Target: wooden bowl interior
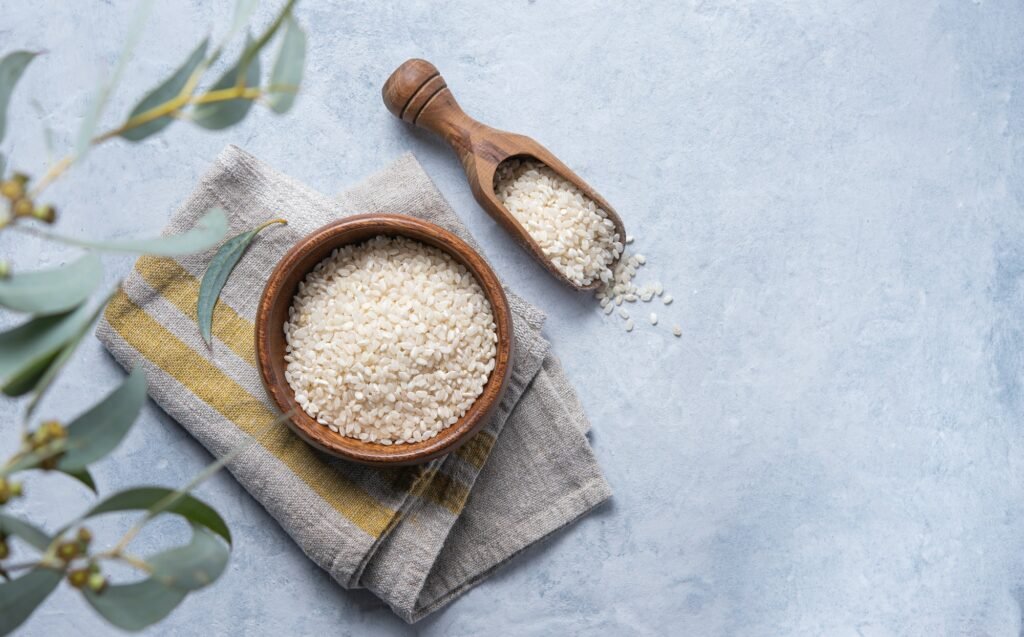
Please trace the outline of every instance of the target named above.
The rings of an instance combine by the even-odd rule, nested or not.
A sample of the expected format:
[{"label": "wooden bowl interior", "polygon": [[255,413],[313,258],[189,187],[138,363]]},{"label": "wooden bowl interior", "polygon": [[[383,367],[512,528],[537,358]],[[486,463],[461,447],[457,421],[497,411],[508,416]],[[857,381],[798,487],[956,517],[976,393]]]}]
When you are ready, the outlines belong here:
[{"label": "wooden bowl interior", "polygon": [[[306,442],[327,453],[365,464],[393,466],[422,463],[456,449],[481,428],[501,399],[511,369],[512,341],[511,317],[504,291],[492,270],[474,250],[459,238],[437,226],[412,217],[400,215],[358,215],[324,226],[298,242],[282,259],[268,280],[258,309],[256,327],[256,347],[261,374],[268,393],[283,413],[288,414],[288,425]],[[283,327],[299,284],[314,267],[338,247],[367,240],[378,235],[403,236],[417,240],[446,252],[475,276],[491,305],[498,336],[495,366],[480,396],[460,419],[433,438],[421,442],[387,445],[362,441],[335,433],[305,413],[295,400],[293,391],[285,378],[285,340]]]}]

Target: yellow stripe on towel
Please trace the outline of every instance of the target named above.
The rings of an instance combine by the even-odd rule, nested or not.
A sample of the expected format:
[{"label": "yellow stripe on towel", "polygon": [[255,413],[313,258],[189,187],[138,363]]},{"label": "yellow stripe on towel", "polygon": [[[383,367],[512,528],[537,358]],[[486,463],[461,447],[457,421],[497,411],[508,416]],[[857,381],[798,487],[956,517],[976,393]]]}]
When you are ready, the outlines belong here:
[{"label": "yellow stripe on towel", "polygon": [[479,431],[475,436],[456,451],[457,455],[478,469],[482,468],[487,459],[496,439],[489,433],[485,431]]},{"label": "yellow stripe on towel", "polygon": [[[136,270],[143,278],[147,285],[159,293],[193,321],[197,321],[196,307],[201,283],[173,259],[148,256],[143,256],[136,262]],[[239,357],[254,367],[257,366],[254,341],[254,324],[239,315],[225,303],[220,302],[215,305],[212,329],[213,334]]]},{"label": "yellow stripe on towel", "polygon": [[[266,428],[277,416],[256,400],[240,385],[158,323],[123,292],[119,292],[108,305],[105,315],[109,324],[123,339],[143,356],[175,379],[183,386],[248,434],[255,436]],[[279,459],[337,511],[355,525],[375,538],[380,536],[395,515],[395,511],[381,504],[343,474],[318,458],[310,447],[283,425],[257,441],[268,451]]]}]

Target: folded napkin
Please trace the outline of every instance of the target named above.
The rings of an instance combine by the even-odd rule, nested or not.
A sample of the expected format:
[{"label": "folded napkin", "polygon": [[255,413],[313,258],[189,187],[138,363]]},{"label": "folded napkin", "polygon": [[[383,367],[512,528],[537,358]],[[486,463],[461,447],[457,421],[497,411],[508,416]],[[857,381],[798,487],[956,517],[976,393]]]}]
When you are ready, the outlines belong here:
[{"label": "folded napkin", "polygon": [[257,442],[227,466],[239,482],[261,503],[310,558],[345,588],[369,588],[407,622],[414,622],[458,597],[519,551],[584,514],[611,495],[584,435],[589,425],[577,397],[540,332],[544,317],[537,309],[508,292],[517,344],[509,386],[498,409],[481,431],[458,451],[420,466],[389,469],[367,467],[335,459],[310,448],[283,425],[266,429],[278,416],[264,392],[255,361],[253,323],[260,292],[277,261],[301,237],[331,220],[357,213],[406,213],[450,229],[479,250],[473,238],[412,156],[407,155],[334,201],[279,173],[231,145],[219,157],[165,231],[169,234],[189,230],[211,206],[225,209],[233,233],[243,232],[272,217],[285,217],[289,223],[260,234],[229,278],[214,314],[212,349],[200,338],[195,311],[200,279],[214,251],[175,259],[142,257],[107,309],[97,331],[99,339],[125,369],[141,363],[147,372],[151,397],[216,456],[255,438]]}]

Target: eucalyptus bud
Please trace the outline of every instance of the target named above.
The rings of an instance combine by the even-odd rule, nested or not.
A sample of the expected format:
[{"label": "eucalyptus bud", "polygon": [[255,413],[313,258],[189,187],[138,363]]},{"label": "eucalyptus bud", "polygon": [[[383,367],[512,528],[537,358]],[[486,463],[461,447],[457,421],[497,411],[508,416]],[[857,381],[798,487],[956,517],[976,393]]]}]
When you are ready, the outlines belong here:
[{"label": "eucalyptus bud", "polygon": [[21,198],[25,194],[24,185],[13,179],[0,182],[0,195],[12,201]]},{"label": "eucalyptus bud", "polygon": [[83,588],[87,583],[91,573],[86,569],[73,569],[68,574],[68,583],[75,588]]},{"label": "eucalyptus bud", "polygon": [[66,562],[72,560],[80,554],[80,547],[78,541],[62,541],[57,545],[56,553],[59,558]]},{"label": "eucalyptus bud", "polygon": [[77,537],[80,542],[87,545],[91,542],[93,536],[89,530],[85,527],[80,527],[77,532]]},{"label": "eucalyptus bud", "polygon": [[7,278],[10,274],[10,266],[8,261],[4,260],[0,260],[0,279]]},{"label": "eucalyptus bud", "polygon": [[89,575],[87,583],[89,589],[97,593],[103,592],[107,585],[107,581],[105,577],[98,573],[93,573]]},{"label": "eucalyptus bud", "polygon": [[13,214],[17,217],[24,217],[33,215],[34,208],[31,200],[25,197],[21,197],[14,200],[12,207]]},{"label": "eucalyptus bud", "polygon": [[37,206],[32,213],[33,217],[51,225],[56,220],[56,211],[53,205],[47,204],[42,206]]},{"label": "eucalyptus bud", "polygon": [[6,539],[0,539],[0,560],[6,559],[10,555],[9,547],[7,543]]},{"label": "eucalyptus bud", "polygon": [[66,435],[66,431],[59,421],[54,420],[50,420],[42,423],[32,436],[32,443],[34,448],[38,448],[55,440],[63,439]]},{"label": "eucalyptus bud", "polygon": [[5,504],[9,501],[12,496],[10,485],[6,479],[0,477],[0,505]]}]

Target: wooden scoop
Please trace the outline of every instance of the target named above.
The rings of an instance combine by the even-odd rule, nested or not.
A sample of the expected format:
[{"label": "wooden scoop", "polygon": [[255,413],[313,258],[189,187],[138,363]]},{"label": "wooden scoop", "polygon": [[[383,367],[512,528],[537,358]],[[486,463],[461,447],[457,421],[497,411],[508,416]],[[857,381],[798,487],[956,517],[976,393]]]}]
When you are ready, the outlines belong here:
[{"label": "wooden scoop", "polygon": [[387,80],[382,90],[383,101],[391,113],[403,120],[438,134],[449,144],[461,160],[475,199],[485,210],[558,279],[576,289],[593,289],[600,285],[600,279],[579,287],[560,272],[522,225],[500,202],[494,192],[493,180],[498,165],[510,158],[532,158],[545,164],[557,174],[574,185],[607,213],[624,244],[626,236],[621,220],[607,201],[545,148],[529,137],[499,130],[480,123],[463,112],[435,65],[421,59],[410,59],[397,68]]}]

